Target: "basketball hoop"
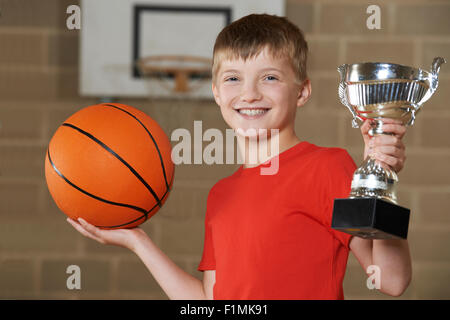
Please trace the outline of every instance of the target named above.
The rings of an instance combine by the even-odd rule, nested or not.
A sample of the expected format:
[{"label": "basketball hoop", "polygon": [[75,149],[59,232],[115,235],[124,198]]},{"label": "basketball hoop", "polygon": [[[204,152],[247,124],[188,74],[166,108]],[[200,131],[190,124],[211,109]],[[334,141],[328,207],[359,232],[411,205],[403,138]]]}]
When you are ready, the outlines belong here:
[{"label": "basketball hoop", "polygon": [[[157,79],[159,84],[169,91],[175,94],[183,94],[191,92],[203,85],[205,80],[209,80],[211,77],[211,66],[212,60],[208,58],[193,56],[165,55],[157,55],[153,56],[149,56],[139,59],[136,63],[137,66],[142,75],[148,77]],[[173,79],[169,85],[167,79]],[[190,81],[192,84],[188,85]]]}]

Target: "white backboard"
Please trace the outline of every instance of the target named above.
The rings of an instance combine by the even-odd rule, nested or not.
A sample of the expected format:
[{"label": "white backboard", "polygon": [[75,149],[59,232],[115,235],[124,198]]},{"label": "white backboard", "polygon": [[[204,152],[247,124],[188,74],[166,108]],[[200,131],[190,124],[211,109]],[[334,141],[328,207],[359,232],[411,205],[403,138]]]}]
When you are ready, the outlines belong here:
[{"label": "white backboard", "polygon": [[[161,86],[161,80],[143,77],[135,65],[136,60],[146,56],[163,55],[185,55],[212,58],[212,51],[217,34],[229,23],[251,13],[266,13],[284,16],[285,0],[132,0],[82,0],[80,5],[82,18],[80,42],[80,94],[84,96],[103,97],[168,97],[174,94]],[[197,90],[193,90],[187,97],[212,98],[210,81],[204,81]],[[173,79],[167,78],[164,82],[173,83]]]}]

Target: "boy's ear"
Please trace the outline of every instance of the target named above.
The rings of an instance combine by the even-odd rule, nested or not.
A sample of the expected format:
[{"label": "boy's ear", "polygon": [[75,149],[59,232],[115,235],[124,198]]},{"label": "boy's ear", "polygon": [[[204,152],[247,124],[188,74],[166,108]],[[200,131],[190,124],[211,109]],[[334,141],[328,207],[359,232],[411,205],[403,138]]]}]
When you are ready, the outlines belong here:
[{"label": "boy's ear", "polygon": [[300,107],[304,105],[309,99],[311,95],[311,83],[309,79],[305,79],[307,80],[304,80],[300,88],[297,98],[297,107]]}]

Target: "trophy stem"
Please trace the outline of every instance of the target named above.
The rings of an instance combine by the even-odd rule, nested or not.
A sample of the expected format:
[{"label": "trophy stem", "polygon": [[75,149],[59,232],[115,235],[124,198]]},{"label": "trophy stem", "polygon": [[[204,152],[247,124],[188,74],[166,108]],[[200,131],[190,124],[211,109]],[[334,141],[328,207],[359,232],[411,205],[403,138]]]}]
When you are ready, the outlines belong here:
[{"label": "trophy stem", "polygon": [[[397,205],[396,186],[398,179],[397,175],[390,166],[384,166],[380,163],[370,154],[360,167],[354,173],[351,187],[350,198],[361,198],[372,197],[388,201]],[[369,135],[373,136],[382,135],[380,134],[392,135],[392,133],[385,132],[383,129],[383,123],[382,119],[374,119],[371,123],[371,129],[369,129]]]},{"label": "trophy stem", "polygon": [[392,203],[397,204],[396,186],[398,182],[398,175],[389,167],[385,168],[373,158],[370,155],[355,172],[352,179],[351,190],[349,198],[366,198],[371,197],[385,200]]}]

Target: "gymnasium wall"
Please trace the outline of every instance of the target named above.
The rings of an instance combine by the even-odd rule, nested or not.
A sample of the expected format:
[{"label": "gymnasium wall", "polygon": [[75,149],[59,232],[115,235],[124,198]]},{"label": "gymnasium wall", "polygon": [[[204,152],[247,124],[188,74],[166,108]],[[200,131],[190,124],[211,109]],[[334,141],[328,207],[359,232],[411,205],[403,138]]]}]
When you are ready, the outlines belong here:
[{"label": "gymnasium wall", "polygon": [[[58,126],[70,115],[83,107],[97,103],[96,99],[79,97],[78,92],[78,49],[79,31],[66,29],[66,8],[78,0],[0,0],[0,299],[168,299],[136,256],[122,248],[104,246],[82,236],[69,225],[49,195],[44,178],[44,160],[47,144]],[[286,16],[303,29],[310,46],[309,74],[313,88],[312,99],[297,113],[296,128],[300,138],[320,145],[346,148],[358,165],[362,159],[363,142],[358,129],[352,129],[349,111],[338,102],[337,92],[338,76],[336,68],[339,64],[366,61],[388,61],[430,69],[432,58],[438,55],[445,57],[449,62],[441,67],[439,90],[424,107],[414,127],[409,128],[404,140],[407,147],[407,165],[399,175],[399,203],[411,209],[409,240],[413,262],[413,280],[402,299],[450,299],[450,214],[450,109],[450,2],[445,0],[343,1],[319,0],[287,0]],[[219,179],[232,173],[238,165],[202,165],[177,165],[173,190],[166,204],[156,216],[142,226],[161,249],[186,271],[201,277],[196,269],[202,253],[204,216],[208,191]],[[194,120],[201,120],[203,129],[217,128],[225,132],[226,126],[215,103],[207,100],[151,99],[121,99],[117,102],[132,105],[145,111],[160,124],[169,136],[176,128],[185,128],[193,132]],[[366,287],[366,275],[351,253],[344,283],[344,292],[347,299],[382,299],[391,298]],[[82,290],[68,290],[66,285],[68,265],[79,265],[82,273]],[[374,3],[381,8],[381,30],[369,30],[366,26],[366,8]]]}]

